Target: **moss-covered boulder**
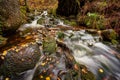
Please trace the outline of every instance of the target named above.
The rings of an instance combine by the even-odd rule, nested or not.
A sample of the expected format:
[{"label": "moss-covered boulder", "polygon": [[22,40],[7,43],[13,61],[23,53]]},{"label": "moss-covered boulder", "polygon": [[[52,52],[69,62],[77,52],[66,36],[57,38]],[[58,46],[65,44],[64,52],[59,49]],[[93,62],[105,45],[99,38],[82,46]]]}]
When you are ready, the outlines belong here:
[{"label": "moss-covered boulder", "polygon": [[44,38],[43,45],[43,51],[50,54],[53,53],[57,52],[56,51],[56,41],[53,37],[47,36],[48,37]]},{"label": "moss-covered boulder", "polygon": [[116,32],[112,29],[107,29],[109,30],[103,30],[101,34],[104,41],[109,41],[113,43],[113,44],[117,44],[118,43],[117,40],[118,36]]},{"label": "moss-covered boulder", "polygon": [[19,26],[21,23],[21,19],[20,6],[18,0],[0,0],[0,22],[2,25],[1,24],[3,32],[4,34],[4,32],[9,34],[9,32],[15,31]]}]

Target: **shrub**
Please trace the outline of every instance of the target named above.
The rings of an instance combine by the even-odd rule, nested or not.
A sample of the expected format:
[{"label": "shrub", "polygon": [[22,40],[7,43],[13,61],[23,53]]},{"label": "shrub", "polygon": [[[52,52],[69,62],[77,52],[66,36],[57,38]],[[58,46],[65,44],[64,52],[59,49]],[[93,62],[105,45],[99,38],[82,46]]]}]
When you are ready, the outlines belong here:
[{"label": "shrub", "polygon": [[106,21],[104,17],[105,16],[100,15],[96,13],[88,13],[88,14],[84,16],[80,16],[78,20],[79,24],[83,24],[89,28],[91,28],[101,30],[105,29],[105,21]]}]

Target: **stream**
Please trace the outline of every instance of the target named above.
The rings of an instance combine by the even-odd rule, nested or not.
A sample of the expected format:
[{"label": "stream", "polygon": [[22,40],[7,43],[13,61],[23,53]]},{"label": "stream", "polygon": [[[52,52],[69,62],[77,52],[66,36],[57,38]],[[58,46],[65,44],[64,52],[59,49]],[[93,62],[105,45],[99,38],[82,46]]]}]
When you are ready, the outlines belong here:
[{"label": "stream", "polygon": [[[108,46],[99,41],[99,38],[101,38],[97,36],[93,36],[89,34],[87,34],[85,30],[81,30],[83,31],[69,31],[65,32],[68,36],[66,38],[65,42],[68,46],[73,52],[73,55],[75,59],[78,63],[86,65],[88,69],[94,73],[97,78],[97,80],[108,80],[109,77],[112,76],[116,77],[116,79],[110,79],[113,80],[119,80],[120,78],[120,69],[119,71],[120,64],[120,60],[117,59],[115,55],[119,53],[112,49]],[[67,38],[71,35],[69,34],[73,34],[74,36],[70,38]],[[107,78],[103,79],[102,78],[103,76]]]},{"label": "stream", "polygon": [[[97,35],[88,34],[90,33],[86,30],[79,30],[75,31],[71,30],[67,30],[63,32],[65,35],[65,36],[62,42],[70,49],[71,53],[74,58],[76,62],[87,67],[88,71],[90,71],[95,75],[96,79],[97,80],[120,80],[120,59],[115,56],[120,54],[118,52],[106,45],[102,43],[101,38],[102,37],[96,34]],[[15,77],[12,77],[10,80],[68,80],[69,79],[64,76],[60,76],[60,78],[55,77],[58,76],[60,70],[61,71],[62,71],[64,75],[68,70],[65,66],[65,55],[63,54],[56,54],[58,53],[53,54],[50,57],[45,55],[43,51],[42,50],[40,51],[41,55],[38,61],[33,69],[30,69],[26,71],[19,73],[19,76]],[[44,12],[40,14],[42,15],[35,16],[35,19],[30,23],[25,24],[21,26],[18,30],[20,32],[22,32],[29,28],[33,28],[31,29],[38,28],[46,28],[44,27],[50,28],[54,26],[55,26],[55,28],[59,25],[68,28],[71,26],[64,24],[64,22],[59,19],[55,19],[52,23],[53,26],[51,26],[50,17],[46,16],[48,15],[47,11],[42,11]],[[43,72],[46,71],[45,73],[47,74],[51,72],[54,73],[54,77],[53,77],[50,79],[47,77],[46,79],[42,79],[43,78],[43,76],[40,77],[41,79],[36,79],[35,76],[35,74],[41,74],[42,72],[43,69]],[[45,19],[45,20],[43,24],[38,24],[37,21],[44,17]],[[42,67],[41,65],[43,65],[44,61],[44,60],[48,60],[47,67],[44,63],[45,66]],[[79,75],[77,79],[70,78],[69,80],[82,80]],[[1,77],[0,75],[0,80],[4,80],[2,75]],[[51,67],[54,62],[54,65],[51,69]],[[31,48],[30,48],[32,53],[33,49]],[[57,36],[55,36],[55,39],[57,39]],[[48,67],[49,69],[47,73],[47,71]],[[91,79],[87,79],[85,80],[89,80]],[[20,33],[21,35],[23,34],[21,33]],[[28,50],[29,52],[31,51],[29,50]],[[64,50],[63,53],[65,53]],[[56,62],[58,61],[59,63]],[[9,79],[4,79],[7,80]],[[54,25],[53,23],[54,21]],[[40,43],[41,45],[41,42]]]}]

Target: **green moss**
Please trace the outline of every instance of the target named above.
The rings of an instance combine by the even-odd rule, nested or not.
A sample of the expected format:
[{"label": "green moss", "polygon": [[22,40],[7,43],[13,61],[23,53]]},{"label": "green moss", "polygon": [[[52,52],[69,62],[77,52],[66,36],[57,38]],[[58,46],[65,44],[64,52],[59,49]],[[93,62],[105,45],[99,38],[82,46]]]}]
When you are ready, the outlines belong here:
[{"label": "green moss", "polygon": [[36,22],[39,24],[43,24],[45,20],[46,19],[41,18]]},{"label": "green moss", "polygon": [[56,52],[56,40],[53,38],[47,37],[43,42],[43,51],[51,54],[52,53]]}]

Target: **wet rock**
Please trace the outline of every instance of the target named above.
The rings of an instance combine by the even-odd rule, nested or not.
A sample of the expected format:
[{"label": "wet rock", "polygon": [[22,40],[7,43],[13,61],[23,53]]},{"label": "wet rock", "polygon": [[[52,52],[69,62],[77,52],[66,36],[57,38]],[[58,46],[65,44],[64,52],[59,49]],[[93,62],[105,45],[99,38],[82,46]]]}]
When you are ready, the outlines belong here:
[{"label": "wet rock", "polygon": [[75,65],[75,61],[73,59],[72,63],[71,61],[66,55],[66,53],[61,53],[57,52],[57,53],[51,56],[45,56],[44,59],[39,63],[41,63],[37,68],[35,72],[34,76],[32,80],[46,80],[44,79],[53,80],[58,80],[56,79],[60,80],[58,79],[62,80],[60,79],[67,80],[71,80],[77,78],[75,79],[79,79],[80,78],[79,71],[75,70],[74,65]]},{"label": "wet rock", "polygon": [[[77,63],[71,53],[72,51],[67,48],[67,47],[64,43],[60,42],[57,41],[57,43],[59,47],[57,48],[57,52],[54,54],[45,56],[40,60],[39,64],[36,69],[34,75],[33,79],[31,80],[82,80],[80,79],[84,80],[88,79],[89,80],[95,80],[95,78],[93,74],[89,71],[87,69],[85,66],[82,66]],[[83,68],[85,68],[85,69],[83,73],[82,71]],[[84,73],[85,72],[86,70],[86,73]],[[82,76],[81,74],[82,73]],[[87,77],[84,77],[85,76]]]},{"label": "wet rock", "polygon": [[3,66],[1,71],[3,71],[3,74],[6,74],[4,75],[8,74],[8,75],[12,74],[12,75],[23,72],[27,70],[32,69],[36,66],[35,65],[38,61],[41,54],[40,53],[39,47],[36,43],[30,42],[32,43],[27,43],[19,45],[9,49],[9,50],[3,52],[2,55],[6,56],[4,58],[4,62],[2,66]]}]

